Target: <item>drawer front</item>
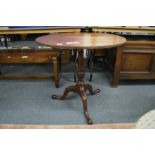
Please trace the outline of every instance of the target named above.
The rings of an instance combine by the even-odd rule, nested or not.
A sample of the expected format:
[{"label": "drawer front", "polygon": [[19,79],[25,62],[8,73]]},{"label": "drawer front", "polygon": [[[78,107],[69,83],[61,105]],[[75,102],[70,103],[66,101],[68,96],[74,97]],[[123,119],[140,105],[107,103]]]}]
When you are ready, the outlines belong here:
[{"label": "drawer front", "polygon": [[50,52],[48,53],[49,52],[45,53],[41,52],[40,53],[36,52],[31,53],[33,52],[28,53],[30,52],[25,52],[13,53],[9,52],[11,53],[1,53],[0,56],[0,62],[1,64],[14,63],[18,63],[16,64],[21,63],[50,63],[52,62],[52,58],[55,57],[56,57],[57,54],[54,55],[54,54]]}]

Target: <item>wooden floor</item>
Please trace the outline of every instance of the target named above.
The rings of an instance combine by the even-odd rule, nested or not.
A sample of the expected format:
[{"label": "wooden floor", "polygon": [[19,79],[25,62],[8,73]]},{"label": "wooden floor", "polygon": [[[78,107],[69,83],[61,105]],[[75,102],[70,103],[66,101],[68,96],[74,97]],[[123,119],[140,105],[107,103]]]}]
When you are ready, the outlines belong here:
[{"label": "wooden floor", "polygon": [[120,124],[104,124],[88,125],[24,125],[26,124],[22,125],[8,124],[0,124],[0,129],[132,129],[136,126],[135,125],[134,123],[120,123],[122,124],[118,123]]}]

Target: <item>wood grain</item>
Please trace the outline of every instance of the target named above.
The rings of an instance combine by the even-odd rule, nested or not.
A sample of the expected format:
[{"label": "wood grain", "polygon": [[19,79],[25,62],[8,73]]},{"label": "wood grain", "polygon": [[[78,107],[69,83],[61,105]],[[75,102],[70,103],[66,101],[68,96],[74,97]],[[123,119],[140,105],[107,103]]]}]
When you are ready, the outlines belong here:
[{"label": "wood grain", "polygon": [[15,52],[9,51],[11,52],[1,52],[0,55],[0,64],[19,64],[24,63],[22,64],[27,63],[25,64],[30,63],[52,63],[53,60],[52,59],[53,57],[57,57],[57,53],[56,51],[52,51],[38,52],[33,51],[29,52],[30,51],[25,52],[19,51],[21,52]]},{"label": "wood grain", "polygon": [[[58,55],[57,51],[52,50],[50,51],[36,51],[38,52],[31,50],[27,50],[23,51],[20,49],[10,50],[1,51],[0,54],[0,64],[34,64],[47,63],[52,64],[53,62],[54,74],[54,78],[55,86],[58,87],[59,85],[59,72],[58,61],[57,59]],[[51,76],[49,75],[14,75],[3,75],[1,72],[0,77],[0,79],[21,79],[38,78],[51,78]]]},{"label": "wood grain", "polygon": [[57,48],[62,48],[73,49],[71,48],[78,49],[99,49],[110,48],[119,46],[123,45],[126,41],[127,40],[123,37],[116,35],[100,33],[60,33],[56,34],[52,34],[43,36],[36,39],[36,43],[37,42],[41,44],[46,45]]},{"label": "wood grain", "polygon": [[[116,64],[121,64],[114,67],[114,65],[112,65],[112,70],[114,70],[113,85],[116,86],[118,85],[119,79],[122,80],[126,79],[127,80],[144,79],[144,80],[148,79],[153,80],[151,79],[155,79],[155,41],[144,40],[140,41],[131,40],[129,41],[128,41],[124,44],[122,50],[122,54],[120,58],[120,56],[116,56]],[[108,58],[108,62],[113,56],[113,52],[109,52]],[[113,60],[109,62],[109,64],[113,64],[114,61],[115,63],[115,60]]]}]

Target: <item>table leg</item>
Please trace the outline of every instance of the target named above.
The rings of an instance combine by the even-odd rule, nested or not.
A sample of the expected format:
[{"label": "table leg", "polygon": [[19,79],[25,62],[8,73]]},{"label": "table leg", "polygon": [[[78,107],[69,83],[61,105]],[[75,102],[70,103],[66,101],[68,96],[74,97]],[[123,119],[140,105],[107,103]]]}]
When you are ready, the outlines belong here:
[{"label": "table leg", "polygon": [[59,96],[55,95],[52,96],[52,99],[61,99],[59,100],[65,99],[66,96],[71,92],[76,93],[81,97],[83,105],[84,114],[88,124],[93,124],[93,122],[88,113],[88,103],[86,93],[87,89],[90,93],[90,94],[95,95],[101,91],[98,89],[94,91],[91,85],[89,84],[85,84],[84,79],[84,63],[83,50],[79,50],[78,52],[77,65],[77,79],[78,77],[76,84],[77,85],[67,87],[64,92],[63,95]]},{"label": "table leg", "polygon": [[89,90],[87,91],[89,91],[91,95],[95,95],[100,92],[100,89],[96,89],[95,91],[93,90],[92,85],[88,84],[85,84],[84,87],[85,91]]},{"label": "table leg", "polygon": [[121,47],[117,47],[115,63],[114,72],[112,83],[112,87],[117,87],[118,83],[119,83],[120,75],[121,66],[122,54],[122,47],[120,46]]}]

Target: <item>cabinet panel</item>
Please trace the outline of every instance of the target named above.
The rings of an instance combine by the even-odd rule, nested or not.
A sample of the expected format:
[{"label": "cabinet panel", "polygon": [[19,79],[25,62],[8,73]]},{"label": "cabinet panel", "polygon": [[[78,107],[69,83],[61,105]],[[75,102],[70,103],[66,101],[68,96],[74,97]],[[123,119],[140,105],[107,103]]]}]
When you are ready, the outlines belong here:
[{"label": "cabinet panel", "polygon": [[151,68],[152,58],[152,54],[142,53],[123,53],[122,60],[121,71],[149,71]]},{"label": "cabinet panel", "polygon": [[155,53],[152,58],[152,62],[151,69],[152,72],[155,72]]}]

